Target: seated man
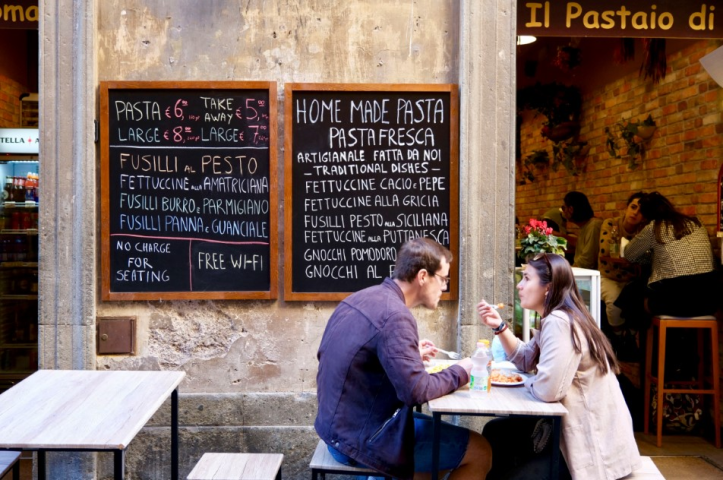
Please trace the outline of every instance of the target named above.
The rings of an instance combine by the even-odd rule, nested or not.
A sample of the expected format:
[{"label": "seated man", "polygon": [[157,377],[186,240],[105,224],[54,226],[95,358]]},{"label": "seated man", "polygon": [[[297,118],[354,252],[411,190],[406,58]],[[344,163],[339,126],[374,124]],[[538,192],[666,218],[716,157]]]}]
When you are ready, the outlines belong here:
[{"label": "seated man", "polygon": [[[449,266],[452,256],[448,250],[432,240],[417,238],[404,243],[398,253],[393,278],[386,278],[382,284],[357,292],[341,302],[328,321],[318,352],[319,366],[317,378],[318,412],[314,427],[336,460],[350,465],[364,465],[396,478],[409,479],[416,473],[431,472],[432,417],[413,413],[413,407],[449,393],[468,383],[472,365],[471,359],[465,358],[455,365],[435,374],[426,373],[423,360],[437,353],[433,343],[427,340],[419,341],[416,321],[409,309],[420,305],[434,310],[449,282]],[[441,436],[440,470],[453,470],[450,479],[484,478],[491,467],[491,452],[489,444],[480,434],[443,422]]]},{"label": "seated man", "polygon": [[562,207],[562,214],[566,220],[578,226],[579,230],[576,242],[570,242],[575,245],[574,267],[589,269],[596,269],[598,266],[598,256],[600,229],[602,223],[602,219],[595,217],[594,212],[585,194],[575,191],[571,191],[566,194],[564,198],[564,203]]}]

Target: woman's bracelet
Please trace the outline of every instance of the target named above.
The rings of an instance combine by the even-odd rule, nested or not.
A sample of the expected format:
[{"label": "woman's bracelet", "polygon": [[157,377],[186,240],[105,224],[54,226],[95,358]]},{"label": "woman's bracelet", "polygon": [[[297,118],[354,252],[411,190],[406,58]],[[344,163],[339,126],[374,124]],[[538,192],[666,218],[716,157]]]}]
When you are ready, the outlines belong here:
[{"label": "woman's bracelet", "polygon": [[493,329],[494,334],[497,335],[501,334],[503,332],[508,328],[508,324],[507,323],[503,321],[499,326]]}]

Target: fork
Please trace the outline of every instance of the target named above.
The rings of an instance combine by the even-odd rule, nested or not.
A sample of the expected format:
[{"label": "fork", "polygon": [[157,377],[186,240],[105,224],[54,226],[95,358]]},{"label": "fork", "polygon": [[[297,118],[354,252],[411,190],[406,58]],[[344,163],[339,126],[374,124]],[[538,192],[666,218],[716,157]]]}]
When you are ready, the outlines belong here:
[{"label": "fork", "polygon": [[437,348],[437,351],[441,352],[445,354],[450,358],[454,360],[457,360],[461,358],[460,354],[456,352],[443,350],[444,349]]}]

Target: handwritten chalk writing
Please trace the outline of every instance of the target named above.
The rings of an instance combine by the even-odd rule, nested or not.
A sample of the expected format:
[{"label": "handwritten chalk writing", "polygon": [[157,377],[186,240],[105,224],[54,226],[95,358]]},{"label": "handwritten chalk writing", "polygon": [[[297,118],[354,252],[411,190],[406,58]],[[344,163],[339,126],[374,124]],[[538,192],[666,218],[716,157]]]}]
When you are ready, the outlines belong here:
[{"label": "handwritten chalk writing", "polygon": [[397,124],[440,123],[444,123],[445,115],[444,101],[440,98],[434,99],[422,99],[414,101],[407,99],[400,98],[397,102]]},{"label": "handwritten chalk writing", "polygon": [[215,178],[204,177],[202,185],[202,190],[214,192],[227,193],[260,194],[269,192],[269,183],[267,177],[257,178],[243,178],[241,179],[233,177],[213,177]]},{"label": "handwritten chalk writing", "polygon": [[204,122],[224,122],[228,124],[234,119],[234,115],[222,112],[215,114],[207,112],[204,117]]},{"label": "handwritten chalk writing", "polygon": [[352,150],[343,152],[336,151],[330,152],[299,152],[296,157],[297,163],[330,163],[359,162],[365,162],[364,151],[362,150]]},{"label": "handwritten chalk writing", "polygon": [[397,207],[400,205],[398,196],[395,194],[391,195],[375,195],[374,200],[374,207]]},{"label": "handwritten chalk writing", "polygon": [[258,168],[258,161],[253,157],[249,158],[245,155],[234,156],[204,155],[201,160],[201,173],[207,173],[207,166],[213,174],[230,174],[235,172],[234,165],[237,166],[238,175],[244,175],[244,160],[247,164],[247,169],[249,174],[254,174]]},{"label": "handwritten chalk writing", "polygon": [[305,184],[306,193],[329,193],[349,191],[371,191],[375,190],[376,179],[358,179],[331,180],[306,181]]},{"label": "handwritten chalk writing", "polygon": [[115,280],[119,282],[133,282],[152,283],[167,282],[171,279],[167,271],[168,270],[156,271],[134,270],[117,270]]},{"label": "handwritten chalk writing", "polygon": [[222,253],[214,252],[203,252],[199,251],[197,254],[197,268],[201,269],[224,270],[226,269],[224,256]]},{"label": "handwritten chalk writing", "polygon": [[350,252],[352,260],[363,261],[389,261],[396,262],[397,250],[393,247],[380,247],[378,248],[372,247],[366,248],[351,248]]},{"label": "handwritten chalk writing", "polygon": [[398,149],[386,149],[384,150],[374,150],[373,161],[404,161],[402,150]]},{"label": "handwritten chalk writing", "polygon": [[433,176],[435,177],[420,177],[419,182],[419,190],[426,190],[441,191],[446,190],[445,183],[445,178],[443,177]]},{"label": "handwritten chalk writing", "polygon": [[126,131],[127,135],[125,137],[123,132],[119,127],[117,139],[120,142],[155,143],[159,143],[160,141],[159,132],[157,126],[145,129],[139,128],[128,128]]},{"label": "handwritten chalk writing", "polygon": [[203,128],[201,128],[201,142],[223,142],[238,143],[240,139],[239,136],[239,130],[236,128],[228,129],[220,127],[212,127],[207,131]]},{"label": "handwritten chalk writing", "polygon": [[371,195],[332,198],[324,198],[318,199],[304,198],[304,210],[306,211],[317,212],[332,209],[352,209],[362,207],[369,207],[373,205]]},{"label": "handwritten chalk writing", "polygon": [[190,190],[187,177],[179,178],[160,178],[144,175],[119,174],[120,189],[126,188],[130,190]]},{"label": "handwritten chalk writing", "polygon": [[322,278],[331,279],[358,278],[357,269],[357,265],[336,266],[324,265],[308,265],[305,270],[306,278]]},{"label": "handwritten chalk writing", "polygon": [[205,231],[203,218],[198,216],[194,217],[188,216],[184,216],[166,215],[164,218],[164,227],[167,232],[183,232],[204,233]]},{"label": "handwritten chalk writing", "polygon": [[403,197],[402,203],[404,206],[419,207],[423,208],[430,207],[440,207],[439,198],[435,195],[407,195]]},{"label": "handwritten chalk writing", "polygon": [[345,228],[344,216],[340,215],[330,216],[326,216],[304,215],[304,224],[305,228]]},{"label": "handwritten chalk writing", "polygon": [[140,230],[147,231],[160,231],[161,227],[160,216],[154,215],[131,215],[122,213],[119,215],[120,225],[120,230],[123,231],[127,230],[132,231]]},{"label": "handwritten chalk writing", "polygon": [[400,244],[412,239],[420,237],[429,237],[440,243],[445,244],[445,240],[449,244],[449,230],[393,230],[385,229],[383,232],[383,243],[389,243]]},{"label": "handwritten chalk writing", "polygon": [[121,192],[120,195],[120,209],[137,209],[149,211],[153,211],[158,209],[158,198],[150,195],[132,194]]},{"label": "handwritten chalk writing", "polygon": [[255,254],[251,255],[245,254],[239,254],[238,257],[230,256],[231,263],[233,268],[238,269],[248,270],[255,271],[263,271],[264,267],[264,257],[260,255]]},{"label": "handwritten chalk writing", "polygon": [[435,142],[434,131],[430,128],[407,128],[403,127],[384,129],[362,128],[350,128],[348,129],[336,127],[329,128],[329,148],[345,148],[377,146],[426,146],[431,147],[435,146]]},{"label": "handwritten chalk writing", "polygon": [[396,226],[401,227],[415,227],[438,226],[449,226],[449,220],[446,213],[442,212],[442,213],[437,212],[435,213],[424,213],[402,214],[397,215],[396,222]]},{"label": "handwritten chalk writing", "polygon": [[229,215],[260,215],[269,213],[269,204],[268,200],[243,199],[231,199],[209,198],[204,198],[202,208],[204,214]]},{"label": "handwritten chalk writing", "polygon": [[139,252],[158,253],[171,253],[170,243],[144,242],[135,242],[133,247],[135,251]]},{"label": "handwritten chalk writing", "polygon": [[429,171],[427,162],[423,162],[421,163],[395,163],[391,164],[391,169],[392,173],[420,174],[425,174]]},{"label": "handwritten chalk writing", "polygon": [[416,189],[416,183],[411,179],[406,177],[400,178],[390,178],[382,178],[379,185],[382,190],[407,190]]},{"label": "handwritten chalk writing", "polygon": [[268,238],[268,223],[263,221],[247,221],[225,220],[220,220],[214,219],[211,224],[211,232],[216,234],[229,235],[240,237]]},{"label": "handwritten chalk writing", "polygon": [[167,212],[182,213],[191,214],[198,213],[198,208],[195,199],[184,197],[161,197],[162,203],[162,211]]},{"label": "handwritten chalk writing", "polygon": [[205,108],[209,108],[217,110],[227,110],[229,111],[233,109],[233,98],[223,98],[205,97],[201,96],[200,99],[203,100],[204,106]]},{"label": "handwritten chalk writing", "polygon": [[329,230],[322,231],[304,231],[304,241],[307,243],[361,243],[365,242],[366,235],[366,231],[359,231],[349,230],[345,231]]},{"label": "handwritten chalk writing", "polygon": [[130,251],[131,249],[131,242],[117,241],[116,244],[116,249],[122,251]]},{"label": "handwritten chalk writing", "polygon": [[306,249],[303,254],[305,261],[321,261],[325,262],[336,261],[344,262],[347,260],[346,255],[346,250],[341,248],[334,248],[330,249]]},{"label": "handwritten chalk writing", "polygon": [[[441,161],[441,150],[439,149],[434,149],[432,150],[425,150],[424,153],[424,157],[423,157],[425,161]],[[418,155],[417,158],[418,160]]]},{"label": "handwritten chalk writing", "polygon": [[136,122],[144,120],[161,120],[161,112],[159,102],[145,100],[147,101],[128,102],[119,100],[114,102],[116,113],[116,120],[121,121],[136,121]]},{"label": "handwritten chalk writing", "polygon": [[338,123],[341,121],[340,116],[340,100],[334,99],[325,101],[316,99],[313,99],[307,103],[307,99],[296,99],[296,119],[297,123],[312,123],[310,124],[325,122]]},{"label": "handwritten chalk writing", "polygon": [[171,158],[167,155],[163,156],[159,155],[136,155],[128,153],[120,153],[119,160],[121,169],[129,168],[133,170],[138,170],[146,172],[150,171],[162,173],[178,172],[178,157]]},{"label": "handwritten chalk writing", "polygon": [[370,174],[387,174],[388,172],[386,168],[383,164],[351,164],[347,165],[313,165],[312,167],[315,175],[350,176]]},{"label": "handwritten chalk writing", "polygon": [[389,115],[388,108],[389,99],[384,99],[380,101],[376,99],[371,100],[360,100],[356,103],[353,99],[350,103],[350,123],[355,123],[355,113],[359,113],[359,120],[363,123],[376,123],[389,124],[388,113]]},{"label": "handwritten chalk writing", "polygon": [[379,226],[383,226],[383,216],[380,214],[373,214],[359,215],[352,214],[350,217],[350,228],[366,228]]}]

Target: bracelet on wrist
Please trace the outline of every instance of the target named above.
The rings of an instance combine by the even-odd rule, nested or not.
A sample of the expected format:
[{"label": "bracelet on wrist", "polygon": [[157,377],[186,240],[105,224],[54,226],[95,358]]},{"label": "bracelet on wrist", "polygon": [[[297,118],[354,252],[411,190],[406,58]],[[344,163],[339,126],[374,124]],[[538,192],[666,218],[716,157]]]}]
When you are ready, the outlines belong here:
[{"label": "bracelet on wrist", "polygon": [[493,329],[494,334],[497,335],[501,334],[503,332],[508,328],[508,324],[506,322],[502,322],[498,327]]}]

